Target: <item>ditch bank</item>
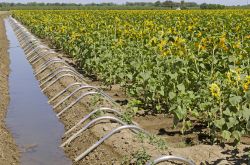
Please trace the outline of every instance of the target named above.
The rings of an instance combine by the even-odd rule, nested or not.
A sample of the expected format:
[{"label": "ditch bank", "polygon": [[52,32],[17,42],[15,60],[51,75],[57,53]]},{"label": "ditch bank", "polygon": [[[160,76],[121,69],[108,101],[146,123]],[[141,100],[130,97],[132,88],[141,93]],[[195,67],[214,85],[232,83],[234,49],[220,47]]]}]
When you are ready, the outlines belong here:
[{"label": "ditch bank", "polygon": [[7,128],[5,122],[5,116],[6,118],[9,102],[9,91],[8,87],[9,67],[8,46],[8,42],[7,37],[5,32],[4,19],[9,14],[6,12],[0,12],[0,164],[7,165],[9,164],[14,165],[19,164],[20,154],[13,138],[11,134]]}]

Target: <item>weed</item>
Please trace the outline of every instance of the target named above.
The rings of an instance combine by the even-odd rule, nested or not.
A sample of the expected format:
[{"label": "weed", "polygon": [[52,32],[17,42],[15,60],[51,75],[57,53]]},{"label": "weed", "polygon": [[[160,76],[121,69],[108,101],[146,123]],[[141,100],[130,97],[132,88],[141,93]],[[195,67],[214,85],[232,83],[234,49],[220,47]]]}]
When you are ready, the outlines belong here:
[{"label": "weed", "polygon": [[167,145],[165,141],[161,138],[155,135],[148,135],[144,133],[138,133],[138,136],[137,137],[142,141],[140,142],[145,142],[143,141],[148,140],[149,143],[157,147],[158,149],[163,150],[167,148]]},{"label": "weed", "polygon": [[122,160],[121,165],[145,165],[151,158],[151,156],[146,152],[144,148],[143,149],[139,149],[139,150],[132,154],[132,157],[128,156],[124,156]]}]

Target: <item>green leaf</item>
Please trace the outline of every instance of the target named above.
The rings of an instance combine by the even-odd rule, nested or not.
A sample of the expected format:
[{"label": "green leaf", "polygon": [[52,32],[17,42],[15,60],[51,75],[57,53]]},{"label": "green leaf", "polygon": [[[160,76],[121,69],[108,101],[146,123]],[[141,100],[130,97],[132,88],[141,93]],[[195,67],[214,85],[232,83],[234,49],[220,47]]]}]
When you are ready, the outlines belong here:
[{"label": "green leaf", "polygon": [[230,140],[231,134],[229,131],[225,130],[223,130],[222,133],[222,137],[228,141]]},{"label": "green leaf", "polygon": [[205,66],[202,62],[200,65],[201,68],[205,69]]},{"label": "green leaf", "polygon": [[177,86],[178,90],[182,92],[185,92],[185,87],[183,83],[182,83],[178,85]]},{"label": "green leaf", "polygon": [[129,79],[130,80],[134,79],[133,78],[133,75],[130,73],[128,73],[127,76]]},{"label": "green leaf", "polygon": [[229,118],[229,122],[226,123],[226,124],[228,128],[228,130],[237,124],[238,124],[238,122],[235,118],[231,117]]},{"label": "green leaf", "polygon": [[241,102],[242,98],[241,96],[234,96],[230,98],[229,99],[229,103],[230,101],[231,105],[235,106],[239,103]]},{"label": "green leaf", "polygon": [[176,109],[176,105],[174,103],[169,109],[169,111],[174,111]]},{"label": "green leaf", "polygon": [[159,113],[161,110],[161,105],[156,105],[156,109]]},{"label": "green leaf", "polygon": [[151,71],[148,71],[140,73],[140,75],[143,79],[145,81],[149,79],[151,75]]},{"label": "green leaf", "polygon": [[227,116],[231,116],[231,113],[229,109],[228,108],[222,113]]},{"label": "green leaf", "polygon": [[189,98],[194,99],[195,97],[194,93],[195,92],[191,91],[186,92],[189,94]]},{"label": "green leaf", "polygon": [[192,122],[191,121],[187,121],[184,123],[184,127],[186,131],[187,130],[191,128],[192,128]]},{"label": "green leaf", "polygon": [[219,119],[221,120],[215,120],[214,123],[217,128],[222,129],[222,128],[225,123],[225,119],[223,118]]},{"label": "green leaf", "polygon": [[172,74],[170,73],[169,75],[172,80],[176,80],[178,76],[178,74],[176,73]]},{"label": "green leaf", "polygon": [[193,110],[192,110],[189,112],[193,115],[191,116],[198,117],[199,117],[199,112],[195,109]]},{"label": "green leaf", "polygon": [[250,109],[246,106],[242,106],[243,112],[242,110],[243,118],[247,120],[250,119]]},{"label": "green leaf", "polygon": [[187,114],[187,112],[185,108],[181,108],[181,106],[178,106],[176,110],[174,112],[178,119],[179,120],[181,120],[185,118]]},{"label": "green leaf", "polygon": [[238,131],[233,131],[232,136],[238,141],[239,141],[241,137],[241,133]]},{"label": "green leaf", "polygon": [[176,97],[176,93],[172,92],[169,92],[169,99],[171,100]]},{"label": "green leaf", "polygon": [[165,92],[164,91],[164,86],[161,86],[161,90],[159,90],[160,95],[163,96],[164,96]]}]

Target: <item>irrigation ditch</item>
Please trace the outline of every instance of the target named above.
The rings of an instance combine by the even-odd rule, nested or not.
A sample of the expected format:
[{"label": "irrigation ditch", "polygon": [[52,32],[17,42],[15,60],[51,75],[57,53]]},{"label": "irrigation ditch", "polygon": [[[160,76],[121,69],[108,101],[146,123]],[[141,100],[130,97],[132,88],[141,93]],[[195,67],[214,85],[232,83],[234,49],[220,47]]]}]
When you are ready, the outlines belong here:
[{"label": "irrigation ditch", "polygon": [[68,157],[73,160],[73,164],[135,164],[139,161],[146,163],[148,165],[171,161],[174,165],[178,162],[191,165],[196,164],[191,160],[180,155],[172,155],[168,151],[161,148],[162,144],[158,141],[156,137],[152,135],[143,129],[136,123],[132,121],[128,123],[122,119],[124,110],[107,94],[97,87],[90,85],[91,82],[76,71],[60,54],[43,44],[40,40],[35,37],[23,26],[10,16],[8,19],[25,54],[27,59],[31,65],[35,76],[43,93],[48,97],[48,101],[53,108],[57,116],[64,125],[66,130],[63,136],[61,146]]},{"label": "irrigation ditch", "polygon": [[53,113],[52,108],[47,102],[47,98],[41,91],[38,82],[33,74],[32,68],[26,59],[23,50],[20,46],[13,30],[7,20],[5,20],[6,32],[9,42],[9,49],[10,69],[11,71],[9,77],[9,89],[10,101],[6,118],[6,124],[14,137],[21,153],[20,164],[30,165],[45,164],[45,159],[47,164],[52,164],[59,165],[63,164],[67,165],[72,163],[65,155],[62,149],[57,146],[61,144],[61,137],[64,132],[64,127],[58,120],[55,114]]},{"label": "irrigation ditch", "polygon": [[10,61],[8,57],[8,42],[7,37],[5,33],[5,26],[3,20],[8,14],[8,12],[0,12],[0,160],[1,164],[8,164],[8,163],[13,165],[18,164],[20,155],[18,151],[18,147],[17,147],[11,134],[6,125],[5,120],[8,111],[9,99],[10,101],[9,94],[8,84],[9,70],[9,65]]}]

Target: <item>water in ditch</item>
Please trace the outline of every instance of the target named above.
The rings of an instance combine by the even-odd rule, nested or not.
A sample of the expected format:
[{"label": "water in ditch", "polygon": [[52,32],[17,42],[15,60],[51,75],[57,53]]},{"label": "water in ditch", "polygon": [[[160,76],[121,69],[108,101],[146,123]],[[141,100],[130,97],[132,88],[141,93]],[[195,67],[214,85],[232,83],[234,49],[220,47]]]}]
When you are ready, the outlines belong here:
[{"label": "water in ditch", "polygon": [[63,150],[59,146],[61,143],[61,138],[64,132],[64,127],[59,121],[52,109],[52,107],[47,103],[48,99],[41,91],[38,82],[33,73],[31,66],[26,59],[23,49],[19,47],[19,43],[12,28],[7,20],[5,20],[6,32],[9,42],[10,71],[9,80],[9,84],[10,102],[6,122],[8,127],[12,133],[21,152],[21,165],[68,165],[73,163],[65,156]]}]

